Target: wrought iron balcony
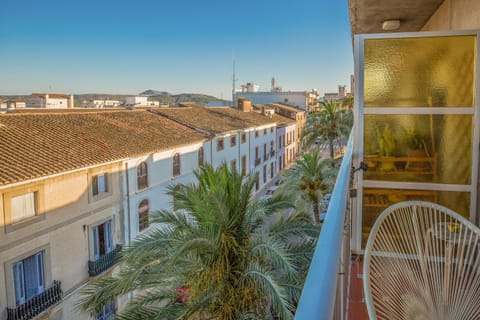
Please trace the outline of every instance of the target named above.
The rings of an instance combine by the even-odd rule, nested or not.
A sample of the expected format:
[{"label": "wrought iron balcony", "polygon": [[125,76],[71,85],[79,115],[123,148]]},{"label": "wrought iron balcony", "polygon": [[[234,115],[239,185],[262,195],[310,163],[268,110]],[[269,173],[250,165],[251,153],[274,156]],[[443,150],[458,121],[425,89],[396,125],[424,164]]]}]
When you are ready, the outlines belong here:
[{"label": "wrought iron balcony", "polygon": [[270,151],[270,156],[273,157],[275,156],[275,151],[273,150]]},{"label": "wrought iron balcony", "polygon": [[121,251],[122,247],[121,245],[116,245],[115,249],[110,252],[107,254],[100,256],[100,258],[94,261],[90,261],[88,262],[89,274],[91,276],[96,276],[113,266],[117,261],[119,257],[119,252]]},{"label": "wrought iron balcony", "polygon": [[258,166],[260,164],[261,160],[260,158],[256,159],[255,160],[255,166]]},{"label": "wrought iron balcony", "polygon": [[7,320],[26,320],[31,319],[38,315],[61,300],[63,295],[61,288],[61,281],[54,280],[52,286],[43,292],[33,297],[29,300],[15,308],[7,308]]}]

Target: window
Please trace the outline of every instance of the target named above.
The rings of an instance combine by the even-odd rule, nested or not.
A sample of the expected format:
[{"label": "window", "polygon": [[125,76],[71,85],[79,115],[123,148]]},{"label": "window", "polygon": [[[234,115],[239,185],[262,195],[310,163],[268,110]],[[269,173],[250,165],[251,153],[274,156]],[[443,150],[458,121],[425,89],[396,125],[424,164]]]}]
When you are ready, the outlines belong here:
[{"label": "window", "polygon": [[11,199],[11,204],[12,224],[28,218],[35,216],[37,212],[36,199],[36,192],[31,192],[13,197]]},{"label": "window", "polygon": [[272,132],[273,134],[274,129],[272,126],[270,129],[271,134]]},{"label": "window", "polygon": [[222,138],[217,138],[217,152],[220,151],[222,151],[224,148],[224,139]]},{"label": "window", "polygon": [[140,203],[138,207],[138,216],[139,232],[149,227],[149,203],[147,199],[143,199]]},{"label": "window", "polygon": [[275,173],[274,168],[274,164],[272,161],[271,166],[270,170],[271,170],[270,178],[273,178],[274,176],[274,171]]},{"label": "window", "polygon": [[230,146],[232,147],[236,146],[236,136],[231,136],[230,139]]},{"label": "window", "polygon": [[278,143],[279,141],[278,146],[278,148],[281,149],[282,147],[282,136],[279,136]]},{"label": "window", "polygon": [[15,297],[17,306],[22,304],[31,298],[43,292],[45,287],[44,260],[44,251],[35,254],[13,264],[14,281]]},{"label": "window", "polygon": [[257,145],[255,148],[255,159],[259,159],[259,148]]},{"label": "window", "polygon": [[148,174],[147,164],[144,162],[143,162],[139,164],[137,168],[137,188],[139,189],[143,189],[148,187]]},{"label": "window", "polygon": [[200,147],[198,151],[198,162],[199,166],[202,166],[204,163],[204,151],[203,147]]},{"label": "window", "polygon": [[101,174],[93,176],[92,183],[92,191],[94,196],[109,192],[108,191],[108,176],[105,172]]},{"label": "window", "polygon": [[270,152],[272,153],[274,150],[274,142],[275,141],[271,140],[270,147]]},{"label": "window", "polygon": [[103,306],[102,311],[98,314],[97,319],[98,320],[109,320],[114,319],[115,311],[115,305],[114,301],[112,301]]},{"label": "window", "polygon": [[241,173],[244,177],[246,174],[246,156],[244,156],[246,155],[242,156],[241,161]]},{"label": "window", "polygon": [[267,144],[264,144],[263,149],[264,156],[264,160],[267,160],[268,159],[267,148]]},{"label": "window", "polygon": [[177,152],[173,157],[173,176],[179,176],[181,173],[181,169],[180,156]]},{"label": "window", "polygon": [[93,238],[93,252],[94,260],[98,260],[102,256],[112,251],[113,247],[112,240],[112,224],[110,220],[103,223],[92,228]]},{"label": "window", "polygon": [[244,143],[246,143],[246,133],[242,133],[241,136],[241,141],[242,145]]},{"label": "window", "polygon": [[237,169],[236,160],[234,159],[235,160],[231,160],[231,169],[232,171],[236,171]]},{"label": "window", "polygon": [[263,168],[263,183],[266,183],[267,179],[267,165],[264,165]]},{"label": "window", "polygon": [[255,130],[255,138],[258,138],[259,136],[258,130]]},{"label": "window", "polygon": [[264,131],[264,135],[267,135],[267,128],[265,128]]}]

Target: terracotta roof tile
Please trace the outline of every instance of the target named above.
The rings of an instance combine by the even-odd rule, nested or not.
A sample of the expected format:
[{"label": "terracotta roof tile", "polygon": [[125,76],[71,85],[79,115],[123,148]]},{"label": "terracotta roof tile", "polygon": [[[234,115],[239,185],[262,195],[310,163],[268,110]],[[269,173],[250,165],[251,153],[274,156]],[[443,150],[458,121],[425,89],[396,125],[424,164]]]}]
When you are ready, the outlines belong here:
[{"label": "terracotta roof tile", "polygon": [[4,114],[0,116],[0,185],[4,185],[89,166],[122,159],[128,157],[133,157],[169,149],[205,140],[206,136],[175,122],[146,111],[124,111],[110,112],[89,112],[81,113],[77,112]]},{"label": "terracotta roof tile", "polygon": [[216,134],[229,131],[245,129],[264,125],[273,124],[276,122],[269,117],[253,112],[243,112],[237,109],[230,107],[206,107],[191,103],[183,103],[182,107],[172,108],[159,108],[154,110],[156,113],[207,132],[211,134]]}]

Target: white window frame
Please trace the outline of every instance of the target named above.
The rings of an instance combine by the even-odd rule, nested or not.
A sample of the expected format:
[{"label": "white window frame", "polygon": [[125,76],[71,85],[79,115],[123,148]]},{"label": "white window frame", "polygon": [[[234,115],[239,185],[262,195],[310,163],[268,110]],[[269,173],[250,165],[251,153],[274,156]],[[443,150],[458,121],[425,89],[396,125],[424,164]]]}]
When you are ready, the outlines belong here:
[{"label": "white window frame", "polygon": [[[358,174],[358,183],[356,203],[356,214],[352,214],[352,240],[352,251],[363,254],[361,246],[362,238],[363,188],[390,188],[446,191],[465,192],[470,192],[470,208],[469,219],[474,223],[480,215],[476,208],[479,195],[477,193],[477,184],[479,180],[479,152],[478,147],[479,143],[480,125],[479,103],[480,97],[480,31],[449,31],[447,32],[416,32],[385,34],[356,35],[354,39],[354,49],[355,73],[356,77],[355,82],[354,120],[355,126],[354,144],[355,148],[354,152],[357,156],[353,160],[353,165],[358,168],[364,157],[364,130],[363,126],[365,114],[383,114],[387,115],[394,114],[414,114],[443,115],[447,114],[472,115],[473,129],[473,139],[471,178],[471,183],[463,185],[453,184],[418,183],[408,182],[399,182],[364,180],[362,170]],[[475,84],[474,103],[473,107],[443,107],[431,108],[414,107],[364,108],[364,41],[368,39],[407,38],[425,38],[430,37],[461,36],[463,35],[472,35],[476,36]]]}]

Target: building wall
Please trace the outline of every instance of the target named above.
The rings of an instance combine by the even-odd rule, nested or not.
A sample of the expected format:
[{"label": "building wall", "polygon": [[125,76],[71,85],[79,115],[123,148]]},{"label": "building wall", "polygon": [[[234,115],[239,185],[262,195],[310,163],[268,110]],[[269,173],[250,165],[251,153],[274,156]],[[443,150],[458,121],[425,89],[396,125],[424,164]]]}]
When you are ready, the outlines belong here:
[{"label": "building wall", "polygon": [[[75,301],[75,291],[90,279],[88,273],[88,262],[92,256],[90,232],[93,225],[112,219],[113,244],[121,243],[121,205],[119,193],[118,172],[121,168],[120,163],[108,165],[57,176],[33,182],[10,187],[6,186],[0,188],[0,225],[3,229],[0,236],[0,320],[7,318],[6,307],[15,307],[15,295],[13,279],[13,264],[38,252],[44,250],[45,288],[50,287],[53,280],[60,280],[65,299],[58,305],[50,310],[50,313],[59,312],[63,314],[63,319],[88,319],[87,315],[72,312]],[[38,213],[34,218],[27,219],[15,224],[10,223],[10,209],[11,197],[31,191],[37,191],[36,197]],[[102,196],[93,197],[90,185],[92,176],[102,172],[109,173],[109,192]]]},{"label": "building wall", "polygon": [[307,100],[308,92],[236,92],[236,99],[241,98],[245,98],[250,100],[254,104],[284,103],[297,107],[303,110],[307,110]]},{"label": "building wall", "polygon": [[286,128],[287,127],[283,126],[281,127],[277,127],[276,138],[276,154],[277,164],[276,168],[277,172],[284,168],[285,158],[285,148],[284,141],[286,132]]},{"label": "building wall", "polygon": [[[255,130],[250,131],[250,166],[251,170],[258,173],[259,181],[258,185],[260,190],[263,185],[271,180],[271,163],[273,163],[274,171],[274,175],[275,177],[276,165],[276,157],[270,155],[270,144],[272,140],[274,143],[274,149],[275,151],[276,135],[276,125],[268,125],[264,126],[259,126],[255,128]],[[255,165],[255,148],[258,147],[258,156],[261,162],[257,165]],[[267,175],[266,177],[266,181],[264,184],[264,172],[263,168],[266,164],[266,171]],[[264,147],[265,143],[267,146],[267,154],[265,158]],[[258,133],[258,137],[255,137],[256,130]]]},{"label": "building wall", "polygon": [[434,31],[453,30],[457,30],[480,29],[480,21],[479,17],[480,13],[480,1],[476,0],[445,0],[436,12],[432,16],[423,28],[422,31]]},{"label": "building wall", "polygon": [[293,124],[291,125],[286,127],[285,138],[285,162],[286,166],[293,162],[296,152],[298,151],[297,146],[297,141],[296,126],[297,125]]},{"label": "building wall", "polygon": [[[196,143],[191,145],[149,155],[129,160],[125,162],[128,174],[128,188],[127,185],[127,179],[123,178],[124,190],[124,195],[123,199],[125,211],[125,243],[131,243],[139,233],[139,205],[144,199],[148,200],[149,210],[151,212],[165,209],[168,210],[172,209],[172,197],[167,194],[169,187],[178,183],[192,183],[196,181],[194,174],[194,170],[198,169],[199,165],[198,152],[203,143]],[[138,189],[137,176],[137,166],[143,162],[147,163],[148,173],[148,187],[143,189]],[[173,177],[173,156],[178,153],[180,156],[180,176]]]},{"label": "building wall", "polygon": [[148,97],[133,96],[131,97],[126,97],[126,102],[125,100],[126,105],[148,105]]}]

